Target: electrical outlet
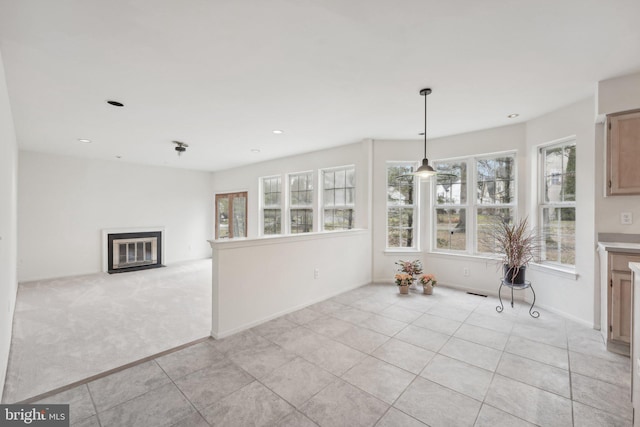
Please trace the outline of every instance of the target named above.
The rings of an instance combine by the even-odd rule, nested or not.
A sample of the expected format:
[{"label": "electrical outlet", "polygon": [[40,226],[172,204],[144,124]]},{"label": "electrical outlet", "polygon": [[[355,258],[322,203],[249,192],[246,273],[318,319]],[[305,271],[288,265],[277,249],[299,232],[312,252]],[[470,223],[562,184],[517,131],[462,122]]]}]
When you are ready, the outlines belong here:
[{"label": "electrical outlet", "polygon": [[465,268],[467,267],[463,268],[463,273],[464,277],[468,277],[470,275],[469,268]]},{"label": "electrical outlet", "polygon": [[633,219],[632,212],[621,212],[620,216],[620,220],[621,224],[625,225],[629,225],[633,224]]},{"label": "electrical outlet", "polygon": [[314,279],[318,279],[319,277],[319,269],[317,268],[315,269],[314,270]]}]

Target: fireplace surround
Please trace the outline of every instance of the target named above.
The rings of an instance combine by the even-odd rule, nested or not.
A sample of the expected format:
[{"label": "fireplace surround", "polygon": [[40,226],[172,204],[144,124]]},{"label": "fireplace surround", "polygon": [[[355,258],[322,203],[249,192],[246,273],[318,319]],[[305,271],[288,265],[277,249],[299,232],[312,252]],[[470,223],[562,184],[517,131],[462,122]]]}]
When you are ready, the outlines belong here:
[{"label": "fireplace surround", "polygon": [[157,229],[115,230],[103,230],[103,246],[106,257],[103,261],[103,270],[111,274],[155,268],[163,267],[163,229]]}]

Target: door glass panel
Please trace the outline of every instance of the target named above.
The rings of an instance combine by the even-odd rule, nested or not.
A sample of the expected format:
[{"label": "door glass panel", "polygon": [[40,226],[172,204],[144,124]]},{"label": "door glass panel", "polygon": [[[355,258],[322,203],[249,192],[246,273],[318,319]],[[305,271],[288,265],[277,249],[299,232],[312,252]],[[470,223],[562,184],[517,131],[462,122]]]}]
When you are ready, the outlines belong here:
[{"label": "door glass panel", "polygon": [[229,238],[229,198],[220,198],[217,205],[218,219],[218,229],[217,238]]},{"label": "door glass panel", "polygon": [[233,220],[233,237],[246,237],[246,197],[233,197],[233,206],[232,210]]}]

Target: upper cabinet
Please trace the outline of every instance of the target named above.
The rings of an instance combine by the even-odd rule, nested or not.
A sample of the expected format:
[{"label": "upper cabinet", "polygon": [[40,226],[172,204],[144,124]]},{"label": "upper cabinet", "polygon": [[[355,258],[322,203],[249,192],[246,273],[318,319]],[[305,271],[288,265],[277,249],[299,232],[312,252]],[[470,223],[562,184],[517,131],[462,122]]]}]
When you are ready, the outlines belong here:
[{"label": "upper cabinet", "polygon": [[635,195],[640,194],[640,110],[624,112],[607,115],[607,195]]}]

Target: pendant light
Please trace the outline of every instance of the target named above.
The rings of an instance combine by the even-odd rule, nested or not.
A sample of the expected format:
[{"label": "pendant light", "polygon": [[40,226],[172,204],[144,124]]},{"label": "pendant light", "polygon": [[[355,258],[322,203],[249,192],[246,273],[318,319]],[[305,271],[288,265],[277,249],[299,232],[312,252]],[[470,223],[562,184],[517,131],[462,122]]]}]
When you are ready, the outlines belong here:
[{"label": "pendant light", "polygon": [[425,100],[425,106],[424,110],[425,114],[424,125],[424,157],[422,161],[422,165],[414,172],[414,175],[424,179],[428,178],[437,174],[437,171],[432,168],[429,164],[426,154],[427,134],[427,95],[431,94],[432,91],[429,87],[424,89],[420,90],[420,95],[424,96]]}]

